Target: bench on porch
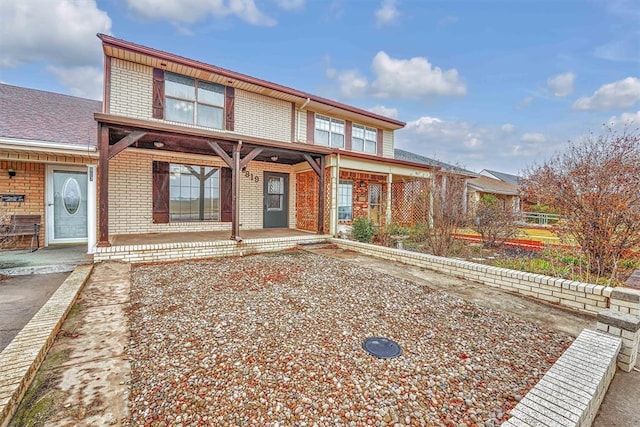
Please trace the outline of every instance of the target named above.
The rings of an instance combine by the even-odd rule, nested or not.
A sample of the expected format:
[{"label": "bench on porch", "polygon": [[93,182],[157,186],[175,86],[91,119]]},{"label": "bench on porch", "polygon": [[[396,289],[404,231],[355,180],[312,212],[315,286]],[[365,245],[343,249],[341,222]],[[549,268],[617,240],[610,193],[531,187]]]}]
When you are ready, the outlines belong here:
[{"label": "bench on porch", "polygon": [[[41,219],[41,215],[11,215],[8,222],[4,223],[0,223],[0,240],[3,240],[8,237],[31,236],[30,248],[31,252],[39,248],[39,235]],[[34,240],[36,244],[36,248],[34,250]]]}]

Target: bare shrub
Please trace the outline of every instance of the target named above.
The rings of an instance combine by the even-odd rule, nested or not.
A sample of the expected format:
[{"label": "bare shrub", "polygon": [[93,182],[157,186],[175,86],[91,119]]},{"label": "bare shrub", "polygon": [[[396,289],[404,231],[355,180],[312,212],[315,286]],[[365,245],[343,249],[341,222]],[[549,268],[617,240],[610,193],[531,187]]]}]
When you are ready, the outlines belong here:
[{"label": "bare shrub", "polygon": [[518,233],[518,229],[515,223],[515,214],[508,208],[503,207],[499,200],[494,195],[483,195],[475,208],[473,214],[472,229],[480,234],[485,248],[496,248],[502,246],[506,240],[515,237]]},{"label": "bare shrub", "polygon": [[432,200],[431,223],[426,235],[427,242],[431,249],[434,255],[443,256],[449,256],[456,247],[456,240],[454,235],[458,228],[464,227],[466,223],[466,215],[464,205],[464,199],[465,179],[459,177],[443,175],[439,175],[433,180],[431,202]]}]

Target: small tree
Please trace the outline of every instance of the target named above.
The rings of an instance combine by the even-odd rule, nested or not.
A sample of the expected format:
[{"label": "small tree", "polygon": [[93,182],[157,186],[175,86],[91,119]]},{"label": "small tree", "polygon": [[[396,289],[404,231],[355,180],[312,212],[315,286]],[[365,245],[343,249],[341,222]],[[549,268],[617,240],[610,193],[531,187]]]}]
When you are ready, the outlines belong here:
[{"label": "small tree", "polygon": [[534,166],[525,172],[523,190],[530,197],[557,209],[564,219],[557,229],[561,235],[573,239],[582,249],[588,259],[590,272],[600,277],[615,274],[618,261],[625,251],[636,248],[640,245],[640,137],[637,130],[630,132],[626,129],[620,133],[607,127],[601,136],[591,134],[578,143],[571,143],[565,151],[556,155],[541,165]]},{"label": "small tree", "polygon": [[466,218],[464,206],[464,197],[465,179],[454,176],[440,175],[435,177],[432,187],[431,198],[431,223],[428,229],[426,239],[434,255],[441,256],[447,256],[451,254],[455,246],[456,241],[454,235],[458,228],[466,226]]},{"label": "small tree", "polygon": [[515,218],[514,213],[507,208],[503,207],[498,198],[492,195],[483,195],[480,200],[473,213],[474,217],[472,228],[481,235],[484,247],[499,247],[503,245],[506,240],[517,235],[518,229],[514,222]]}]

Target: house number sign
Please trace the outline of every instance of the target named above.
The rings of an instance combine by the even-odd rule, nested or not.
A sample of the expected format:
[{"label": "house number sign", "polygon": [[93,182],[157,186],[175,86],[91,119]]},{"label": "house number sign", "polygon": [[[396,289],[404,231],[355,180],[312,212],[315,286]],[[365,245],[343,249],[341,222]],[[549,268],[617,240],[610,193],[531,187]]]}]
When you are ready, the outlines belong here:
[{"label": "house number sign", "polygon": [[25,201],[25,195],[11,194],[2,194],[1,197],[2,202],[19,202],[21,203]]},{"label": "house number sign", "polygon": [[260,179],[259,175],[253,173],[248,170],[245,170],[244,173],[245,177],[254,182],[257,183],[261,180]]}]

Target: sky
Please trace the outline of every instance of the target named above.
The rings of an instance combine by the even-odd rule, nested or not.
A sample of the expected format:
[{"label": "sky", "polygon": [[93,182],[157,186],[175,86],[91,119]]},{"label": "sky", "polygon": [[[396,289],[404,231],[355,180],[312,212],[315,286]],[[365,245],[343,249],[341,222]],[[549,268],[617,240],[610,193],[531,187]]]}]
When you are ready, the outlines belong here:
[{"label": "sky", "polygon": [[0,82],[100,100],[102,92],[103,54],[96,32],[105,34],[281,84],[401,120],[408,124],[395,134],[396,147],[479,172],[488,169],[517,174],[534,164],[539,164],[572,141],[578,142],[592,133],[599,134],[606,123],[617,129],[640,127],[640,0],[200,0],[0,0]]}]

